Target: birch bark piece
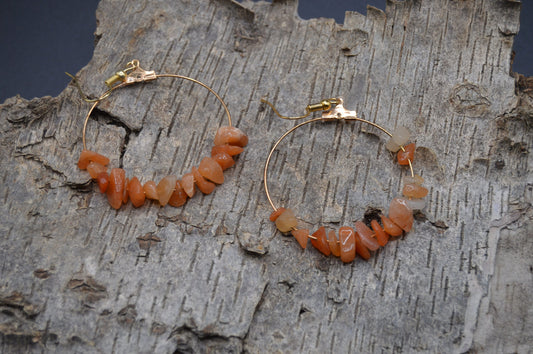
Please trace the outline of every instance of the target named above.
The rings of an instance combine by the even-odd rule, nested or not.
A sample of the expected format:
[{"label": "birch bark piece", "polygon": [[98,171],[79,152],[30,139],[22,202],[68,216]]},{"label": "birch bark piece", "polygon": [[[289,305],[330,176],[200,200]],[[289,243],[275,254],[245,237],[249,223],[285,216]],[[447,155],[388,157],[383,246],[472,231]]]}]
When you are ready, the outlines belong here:
[{"label": "birch bark piece", "polygon": [[[138,59],[144,69],[191,76],[213,87],[226,100],[236,126],[250,136],[250,142],[233,167],[225,171],[225,183],[208,196],[197,195],[180,208],[162,207],[149,201],[138,210],[130,205],[115,212],[76,163],[81,149],[81,125],[88,108],[71,85],[57,97],[43,97],[28,101],[14,96],[0,106],[1,181],[0,230],[0,347],[3,352],[279,352],[437,352],[498,351],[527,352],[533,344],[531,253],[533,182],[531,178],[532,117],[531,90],[523,90],[525,79],[515,80],[510,71],[513,36],[518,32],[520,3],[512,0],[430,1],[388,1],[384,11],[369,6],[366,16],[348,11],[343,26],[330,19],[301,20],[296,14],[296,0],[238,3],[226,0],[124,2],[103,0],[97,10],[98,25],[93,60],[77,74],[84,89],[93,97],[103,92],[103,81],[130,60]],[[262,191],[262,167],[272,142],[295,123],[278,119],[259,99],[267,96],[283,113],[300,115],[308,103],[343,95],[345,106],[392,131],[398,126],[407,126],[417,144],[415,171],[423,176],[429,189],[426,209],[417,215],[413,229],[401,240],[391,241],[368,261],[357,260],[346,265],[311,248],[304,250],[291,238],[280,235],[268,218],[272,211]],[[356,123],[314,124],[298,130],[280,146],[270,165],[271,194],[281,206],[293,208],[310,234],[323,224],[328,231],[363,219],[365,212],[384,208],[400,193],[405,173],[385,148],[386,135]],[[128,176],[137,176],[142,183],[172,174],[182,176],[209,154],[216,131],[226,120],[222,106],[204,89],[186,81],[159,79],[155,82],[124,88],[99,105],[88,125],[88,147],[111,158],[110,167],[124,167]]]}]

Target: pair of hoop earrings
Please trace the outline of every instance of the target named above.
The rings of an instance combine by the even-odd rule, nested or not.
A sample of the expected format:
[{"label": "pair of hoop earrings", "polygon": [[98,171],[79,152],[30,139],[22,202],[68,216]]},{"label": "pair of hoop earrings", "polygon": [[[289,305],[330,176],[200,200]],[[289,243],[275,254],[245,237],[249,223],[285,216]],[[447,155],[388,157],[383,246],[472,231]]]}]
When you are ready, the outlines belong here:
[{"label": "pair of hoop earrings", "polygon": [[[300,119],[308,117],[313,112],[322,111],[321,117],[309,119],[291,128],[275,142],[265,162],[263,178],[266,196],[273,210],[270,219],[281,233],[291,233],[305,250],[309,240],[316,249],[328,257],[332,253],[346,263],[352,262],[357,254],[368,260],[371,252],[388,243],[390,237],[396,237],[411,230],[413,223],[413,210],[422,209],[428,190],[422,186],[423,178],[414,173],[413,166],[415,147],[414,143],[407,144],[411,136],[405,127],[398,127],[392,134],[377,124],[358,117],[355,111],[345,110],[342,98],[331,98],[307,106],[305,115],[297,117],[288,117],[281,115],[271,103],[263,99],[261,101],[269,105],[278,116],[285,119]],[[109,203],[114,209],[118,209],[130,200],[134,207],[141,207],[148,198],[158,203],[162,206],[169,205],[176,207],[182,206],[188,199],[193,197],[197,189],[204,194],[210,194],[216,185],[224,182],[223,171],[233,166],[236,158],[248,143],[248,136],[232,125],[230,113],[224,101],[212,88],[193,78],[175,74],[160,74],[142,69],[137,59],[127,64],[125,69],[116,73],[105,82],[109,89],[95,100],[85,99],[93,104],[85,117],[82,132],[83,149],[78,160],[78,167],[88,172],[98,185],[100,191],[106,194]],[[268,188],[268,170],[272,155],[283,139],[302,126],[320,121],[341,121],[356,121],[373,126],[390,137],[385,147],[397,155],[398,164],[409,168],[410,176],[404,178],[403,197],[394,198],[389,207],[388,216],[382,214],[379,220],[371,220],[370,227],[361,221],[355,221],[354,228],[345,225],[338,230],[338,239],[334,230],[327,232],[323,226],[311,235],[308,229],[298,228],[298,220],[291,209],[275,206]],[[228,125],[220,127],[216,133],[210,157],[203,157],[198,166],[194,167],[180,179],[173,175],[167,176],[157,183],[149,180],[142,185],[137,177],[127,178],[124,170],[120,168],[113,168],[108,172],[109,158],[86,148],[86,129],[91,114],[98,104],[116,90],[131,84],[151,81],[164,77],[188,80],[203,87],[216,97],[223,107],[228,121]],[[69,74],[73,79],[80,92],[84,96],[75,78]]]}]

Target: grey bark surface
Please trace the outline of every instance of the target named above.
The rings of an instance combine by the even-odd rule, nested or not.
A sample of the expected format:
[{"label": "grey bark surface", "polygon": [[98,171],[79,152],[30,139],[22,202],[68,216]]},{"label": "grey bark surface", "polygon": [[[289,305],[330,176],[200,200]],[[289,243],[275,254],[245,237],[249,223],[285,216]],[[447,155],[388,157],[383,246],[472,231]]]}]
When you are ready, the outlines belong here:
[{"label": "grey bark surface", "polygon": [[[367,16],[347,11],[343,26],[330,19],[300,20],[295,0],[239,4],[228,0],[130,1],[102,0],[97,11],[98,26],[93,60],[77,74],[84,89],[93,97],[103,92],[103,80],[132,59],[140,59],[142,68],[191,76],[212,86],[227,102],[236,125],[250,136],[250,144],[213,195],[196,196],[179,209],[148,204],[135,210],[130,204],[115,212],[76,162],[80,152],[82,120],[89,108],[71,84],[58,96],[28,100],[13,96],[0,106],[1,154],[0,216],[0,350],[4,352],[314,352],[529,352],[533,344],[533,258],[532,101],[530,80],[511,74],[512,42],[519,29],[520,2],[508,0],[427,1],[388,1],[385,12],[369,6]],[[303,251],[292,237],[282,237],[268,219],[271,209],[262,190],[262,166],[273,141],[296,123],[279,119],[259,101],[266,96],[286,114],[301,114],[306,104],[337,95],[344,97],[346,107],[392,131],[399,124],[409,128],[418,147],[414,169],[424,177],[430,190],[425,211],[417,214],[413,230],[374,254],[370,260],[343,264],[335,257],[326,258],[310,247]],[[383,147],[386,136],[364,125],[347,122],[309,125],[296,131],[275,153],[269,174],[272,196],[278,205],[293,208],[304,226],[314,231],[321,225],[334,230],[360,219],[373,208],[384,210],[400,190],[406,172]],[[171,173],[181,176],[208,154],[216,129],[226,121],[222,107],[202,88],[180,80],[162,79],[122,89],[100,104],[89,123],[88,146],[144,181]]]}]

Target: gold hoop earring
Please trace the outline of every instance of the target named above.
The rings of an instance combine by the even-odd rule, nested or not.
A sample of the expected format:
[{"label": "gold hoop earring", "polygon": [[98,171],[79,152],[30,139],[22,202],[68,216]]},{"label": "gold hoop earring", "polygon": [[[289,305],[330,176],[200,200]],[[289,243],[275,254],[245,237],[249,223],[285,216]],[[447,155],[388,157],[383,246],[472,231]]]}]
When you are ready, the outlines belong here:
[{"label": "gold hoop earring", "polygon": [[[234,165],[234,157],[242,152],[248,141],[248,137],[240,130],[232,126],[231,116],[227,105],[217,93],[207,85],[193,78],[176,74],[159,74],[141,68],[138,60],[133,60],[127,64],[126,68],[116,73],[104,82],[109,89],[96,99],[89,99],[83,93],[75,77],[70,75],[85,101],[93,103],[84,120],[82,135],[83,149],[78,161],[78,167],[83,170],[87,170],[92,178],[96,181],[101,192],[107,194],[108,202],[114,209],[118,209],[130,199],[134,207],[141,207],[147,198],[156,201],[162,206],[169,205],[176,207],[182,206],[188,199],[193,197],[197,187],[203,194],[210,194],[214,189],[216,184],[222,184],[224,180],[223,171]],[[107,165],[111,161],[103,155],[87,149],[86,142],[86,133],[88,121],[92,112],[101,101],[107,98],[116,90],[132,84],[152,81],[160,78],[175,78],[190,81],[203,87],[216,97],[223,107],[229,124],[219,128],[214,139],[214,145],[211,151],[211,157],[204,157],[198,167],[193,167],[191,172],[185,174],[180,180],[174,175],[166,176],[157,184],[153,181],[148,181],[142,185],[137,177],[127,178],[125,172],[122,168],[114,168],[108,173]]]},{"label": "gold hoop earring", "polygon": [[[389,236],[399,236],[411,230],[413,225],[413,210],[423,209],[425,205],[423,198],[428,194],[428,190],[422,186],[423,178],[413,172],[413,166],[415,147],[414,142],[406,145],[410,137],[408,130],[404,127],[398,127],[392,134],[384,128],[377,124],[358,117],[356,111],[345,110],[342,98],[330,98],[315,104],[307,105],[305,115],[294,117],[288,117],[281,115],[269,101],[262,99],[261,101],[269,105],[278,116],[284,119],[298,119],[307,117],[313,112],[322,111],[321,117],[313,118],[298,124],[283,134],[274,144],[269,153],[265,163],[263,177],[266,196],[273,210],[269,220],[275,222],[277,229],[283,233],[291,233],[302,247],[306,249],[309,238],[314,247],[326,256],[333,255],[341,258],[344,263],[352,262],[357,254],[365,259],[370,259],[370,251],[375,251],[389,243]],[[399,165],[408,167],[410,171],[410,176],[404,179],[403,197],[394,198],[390,204],[388,216],[382,214],[380,218],[381,223],[377,220],[371,220],[370,227],[361,221],[356,221],[354,227],[344,226],[339,229],[339,239],[332,229],[326,237],[326,227],[322,226],[310,236],[309,229],[301,229],[297,227],[298,221],[293,211],[289,208],[277,207],[270,194],[267,181],[269,164],[274,152],[283,139],[302,126],[320,121],[324,122],[341,121],[357,121],[371,126],[388,135],[389,139],[385,146],[390,151],[396,153]]]}]

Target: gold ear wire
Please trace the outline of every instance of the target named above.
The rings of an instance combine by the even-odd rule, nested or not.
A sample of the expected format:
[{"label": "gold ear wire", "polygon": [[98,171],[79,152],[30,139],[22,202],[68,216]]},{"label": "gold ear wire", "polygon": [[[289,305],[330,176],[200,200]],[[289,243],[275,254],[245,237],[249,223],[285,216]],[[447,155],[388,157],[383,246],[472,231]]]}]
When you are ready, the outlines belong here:
[{"label": "gold ear wire", "polygon": [[289,120],[293,120],[305,118],[312,112],[306,109],[306,114],[301,116],[294,116],[292,117],[281,115],[279,112],[272,103],[267,100],[263,98],[261,98],[261,102],[264,103],[268,104],[271,108],[280,118]]},{"label": "gold ear wire", "polygon": [[77,88],[80,95],[83,100],[89,103],[93,103],[105,98],[109,96],[110,92],[111,91],[109,91],[105,93],[99,98],[94,99],[90,99],[83,91],[76,77],[73,75],[67,72],[64,73],[71,78],[73,83],[76,87]]}]

